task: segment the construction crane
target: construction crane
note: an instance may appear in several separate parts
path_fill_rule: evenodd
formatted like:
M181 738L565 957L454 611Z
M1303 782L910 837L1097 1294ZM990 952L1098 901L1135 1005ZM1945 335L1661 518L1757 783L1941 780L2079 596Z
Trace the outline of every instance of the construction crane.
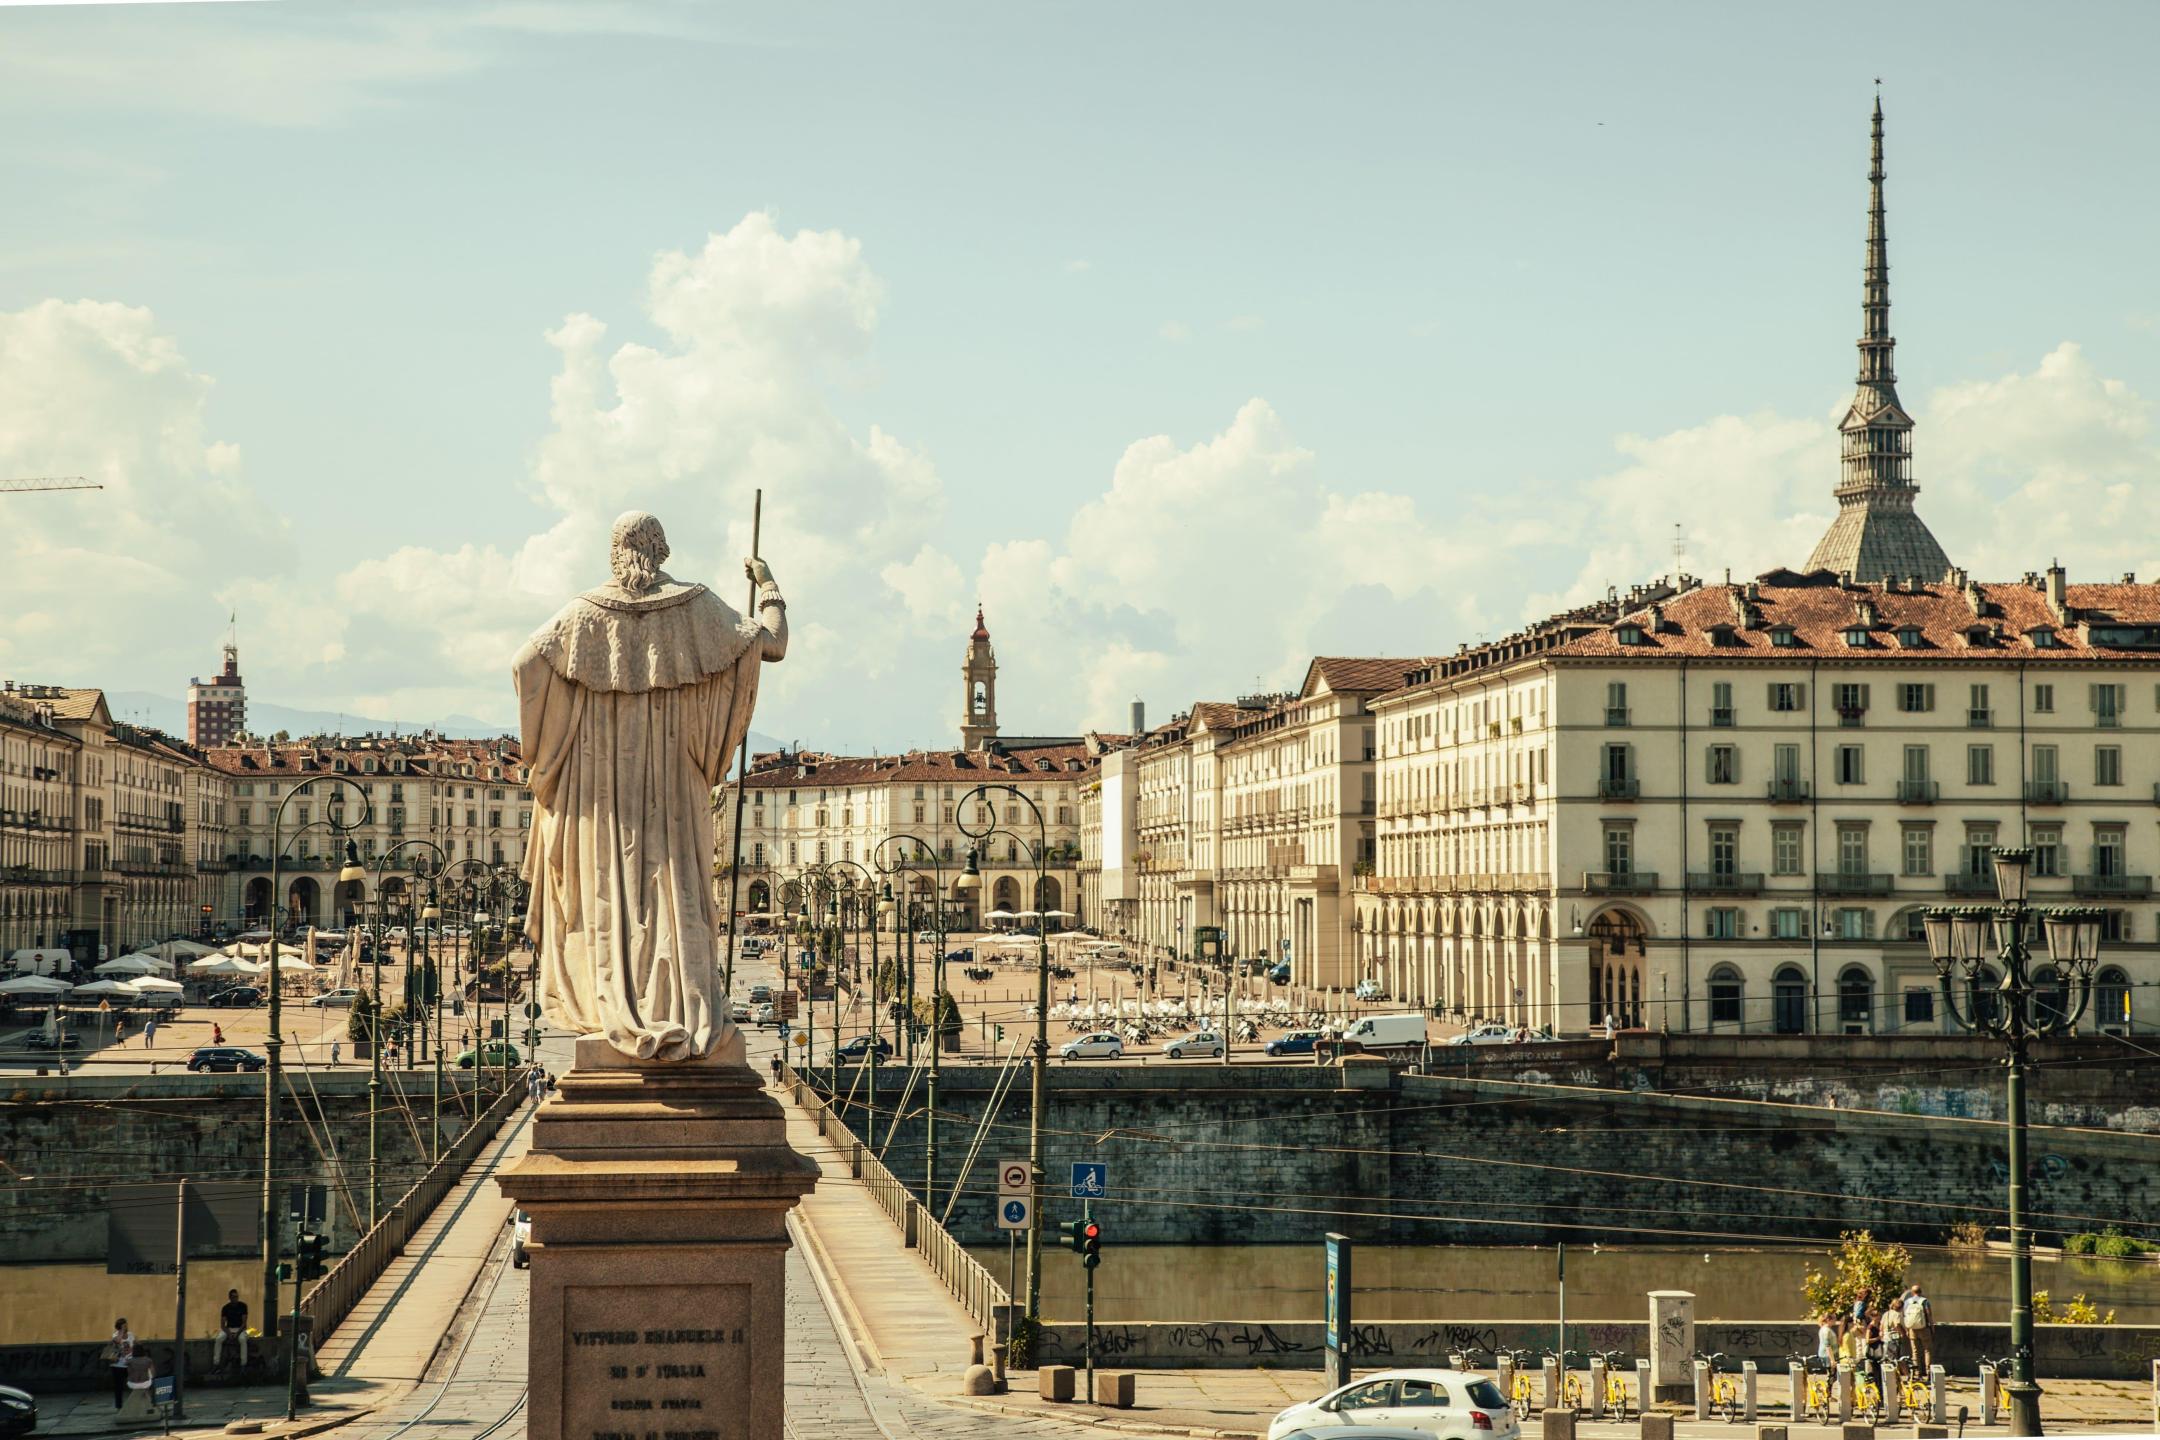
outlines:
M89 482L79 477L37 477L12 479L0 478L0 493L79 490L103 490L102 484Z

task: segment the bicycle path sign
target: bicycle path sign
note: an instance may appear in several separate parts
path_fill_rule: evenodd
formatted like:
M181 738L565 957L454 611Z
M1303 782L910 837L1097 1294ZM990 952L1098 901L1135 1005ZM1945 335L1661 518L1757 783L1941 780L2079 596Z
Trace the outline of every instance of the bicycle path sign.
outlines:
M1105 1198L1107 1191L1107 1164L1102 1162L1074 1162L1071 1168L1070 1194L1072 1198L1089 1199Z
M1020 1231L1028 1229L1032 1208L1032 1200L1026 1195L1009 1195L1000 1197L998 1204L997 1224L1001 1231Z

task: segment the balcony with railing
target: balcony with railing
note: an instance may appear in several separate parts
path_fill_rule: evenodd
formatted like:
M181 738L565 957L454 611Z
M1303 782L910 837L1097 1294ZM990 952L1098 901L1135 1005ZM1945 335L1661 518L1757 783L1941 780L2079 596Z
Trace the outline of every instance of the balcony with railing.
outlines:
M2102 899L2147 898L2152 894L2152 880L2150 876L2113 873L2090 873L2073 876L2073 893L2080 898Z
M1736 710L1732 707L1713 707L1710 712L1710 723L1713 728L1730 728L1736 725Z
M1640 788L1639 781L1633 777L1619 777L1605 774L1599 780L1599 798L1607 800L1633 800L1639 798Z
M1770 803L1805 803L1809 798L1809 788L1806 781L1793 777L1776 777L1769 782L1767 796Z
M1973 708L1968 711L1968 722L1969 728L1981 729L1992 728L1993 720L1992 710L1984 708Z
M1923 779L1900 779L1896 785L1896 797L1899 804L1935 804L1939 797L1939 782Z
M1877 896L1891 894L1895 878L1887 873L1880 873L1840 870L1831 872L1820 872L1817 876L1817 888L1823 895L1840 896Z
M1710 895L1751 895L1761 892L1765 876L1760 872L1715 869L1710 872L1690 873L1687 877L1687 888L1691 893Z
M1658 876L1656 872L1628 870L1624 871L1592 871L1584 873L1582 889L1588 894L1627 895L1638 895L1654 893L1658 887Z
M1605 723L1607 727L1618 728L1630 726L1630 709L1625 706L1607 706L1605 712Z
M2024 787L2025 801L2030 804L2061 804L2067 801L2068 788L2066 783L2052 780L2027 781Z
M1950 895L1959 897L1993 899L1997 897L1997 885L1992 873L1976 873L1967 871L1949 873L1943 877L1943 889Z

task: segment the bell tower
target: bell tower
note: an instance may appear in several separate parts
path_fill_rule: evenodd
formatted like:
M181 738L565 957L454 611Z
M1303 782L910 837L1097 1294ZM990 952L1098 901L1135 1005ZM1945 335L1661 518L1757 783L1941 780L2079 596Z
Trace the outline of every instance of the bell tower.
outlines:
M963 666L964 700L961 733L964 751L981 750L997 737L996 699L997 665L982 611L979 605L975 626L970 638Z

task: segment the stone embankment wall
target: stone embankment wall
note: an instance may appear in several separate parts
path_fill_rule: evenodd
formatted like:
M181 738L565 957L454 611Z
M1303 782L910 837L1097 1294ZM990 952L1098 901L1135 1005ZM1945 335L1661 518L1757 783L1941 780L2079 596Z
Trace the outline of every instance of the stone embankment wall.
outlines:
M1847 1228L1920 1243L1942 1242L1952 1222L1973 1217L1999 1227L2007 1177L2004 1128L1973 1119L1437 1075L1388 1075L1379 1067L1273 1066L1086 1066L1053 1065L1045 1147L1050 1223L1079 1214L1064 1188L1073 1161L1108 1161L1111 1194L1098 1205L1122 1244L1312 1243L1330 1229L1375 1244L1748 1241L1768 1237L1828 1241ZM2028 1204L2042 1237L2148 1215L2160 1136L2041 1126L2031 1132ZM994 1162L1027 1152L1028 1085L1013 1084L989 1127L948 1228L970 1246L994 1242ZM939 1205L957 1180L994 1081L988 1066L946 1070L940 1088ZM921 1090L884 1157L902 1178L923 1173ZM2044 1072L2035 1088L2051 1092L2057 1072Z
M264 1076L177 1074L153 1077L84 1076L0 1078L0 1152L11 1171L0 1189L0 1264L105 1263L108 1184L173 1179L261 1181ZM334 1192L329 1250L347 1250L367 1221L369 1075L355 1071L293 1076L296 1089L280 1102L278 1171L290 1182L324 1184ZM387 1205L424 1173L434 1104L432 1070L386 1074L381 1134L383 1191ZM473 1106L470 1076L446 1075L441 1115L446 1146L464 1129ZM202 1253L204 1258L260 1252L250 1245Z
M1122 1369L1263 1368L1318 1371L1322 1354L1322 1325L1317 1322L1274 1323L1217 1322L1201 1324L1139 1323L1097 1326L1097 1366ZM1359 1368L1447 1364L1450 1353L1461 1352L1474 1368L1490 1368L1497 1350L1523 1350L1538 1356L1553 1348L1558 1328L1551 1322L1394 1322L1353 1326L1354 1362ZM2036 1328L2036 1362L2041 1378L2137 1379L2148 1377L2160 1350L2160 1327L2048 1325ZM1696 1326L1695 1349L1724 1355L1732 1369L1751 1359L1765 1372L1783 1374L1789 1354L1814 1352L1814 1327L1776 1324L1715 1323ZM2009 1352L2008 1325L1952 1324L1936 1326L1937 1361L1954 1375L1974 1376L1981 1359ZM1616 1350L1630 1362L1647 1354L1648 1322L1569 1322L1566 1347L1582 1355ZM1084 1353L1085 1326L1061 1323L1045 1328L1046 1359L1076 1364Z

